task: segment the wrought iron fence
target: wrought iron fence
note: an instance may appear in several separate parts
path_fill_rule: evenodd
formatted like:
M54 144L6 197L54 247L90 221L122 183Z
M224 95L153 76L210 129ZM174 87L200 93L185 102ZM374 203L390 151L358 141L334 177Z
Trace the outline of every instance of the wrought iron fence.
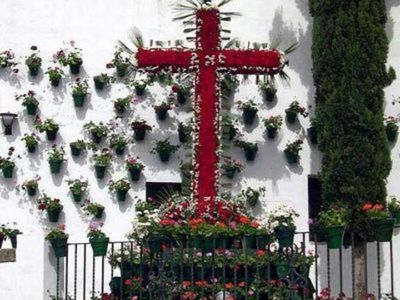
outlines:
M257 237L244 237L240 239L215 239L198 241L194 243L185 239L175 240L157 239L148 241L138 248L133 242L109 242L107 256L94 257L90 243L69 243L66 258L56 258L57 281L54 293L56 299L102 299L102 294L108 294L103 299L138 300L181 299L185 300L204 299L244 299L248 300L283 299L297 300L304 299L315 299L323 288L330 288L332 296L341 293L351 297L354 290L354 260L351 246L346 248L330 249L322 242L310 242L310 234L306 232L297 232L294 245L284 248L275 248L271 242ZM379 300L386 294L390 300L400 296L400 271L394 269L394 261L400 259L400 254L393 252L393 243L400 244L395 234L394 241L383 243L375 242L367 244L365 265L367 275L366 284L369 292L374 293ZM313 240L319 240L316 234ZM308 253L312 249L314 254Z

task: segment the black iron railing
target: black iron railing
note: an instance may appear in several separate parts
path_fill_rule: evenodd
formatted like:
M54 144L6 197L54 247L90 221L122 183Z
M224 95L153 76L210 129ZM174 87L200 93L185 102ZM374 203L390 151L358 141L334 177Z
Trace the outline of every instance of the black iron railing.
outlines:
M108 246L108 257L94 257L89 243L69 243L67 257L57 259L57 282L54 293L57 299L102 299L101 294L112 294L114 299L124 300L129 299L174 299L247 299L252 300L261 299L315 299L323 288L329 288L333 296L341 293L351 297L354 291L354 260L351 246L332 250L327 248L325 243L309 242L310 236L308 232L297 232L294 246L275 249L273 245L258 238L224 239L213 239L209 246L206 241L194 244L187 240L152 240L139 247L131 242L110 242ZM382 299L386 293L391 300L400 295L400 288L394 285L400 278L400 272L394 269L394 256L393 245L393 241L385 243L367 243L365 264L367 271L366 283L368 291L375 294L378 299ZM312 249L314 254L307 253ZM312 255L315 259L312 263Z

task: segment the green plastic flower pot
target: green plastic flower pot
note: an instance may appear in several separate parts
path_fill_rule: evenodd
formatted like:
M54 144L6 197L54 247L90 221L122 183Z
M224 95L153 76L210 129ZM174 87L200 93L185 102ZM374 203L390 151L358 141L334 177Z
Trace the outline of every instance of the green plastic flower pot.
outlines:
M247 197L246 201L247 205L251 207L255 207L258 204L259 196L258 194L254 194L253 196Z
M81 149L76 147L72 145L70 145L70 148L72 156L80 156L81 152Z
M124 77L127 73L128 67L129 65L125 63L121 63L123 64L117 64L116 67L116 72L118 77Z
M385 219L383 220L373 220L372 222L375 229L375 237L377 242L389 242L392 240L393 232L395 221L395 219Z
M343 236L345 231L345 227L341 226L336 226L338 227L328 227L324 228L324 230L326 237L327 241L327 245L329 249L338 249L342 247L343 243Z
M127 197L128 190L117 190L116 192L117 196L117 200L120 202L124 202L126 199L126 195Z
M130 169L128 170L130 177L130 179L133 181L139 181L141 173L141 169Z
M94 78L95 88L95 89L99 90L103 90L103 89L105 85L106 84L98 79Z
M143 96L145 91L145 87L135 87L135 92L137 96Z
M287 260L279 260L275 262L274 261L274 266L276 270L277 275L279 279L282 279L287 277L289 273L290 268L289 263Z
M80 194L72 193L72 195L74 202L80 202L82 199L83 194Z
M3 167L2 172L3 172L3 176L4 178L9 179L13 178L14 168L14 166L13 165L9 165L5 167Z
M58 258L66 257L67 255L68 249L67 242L68 238L63 238L65 239L56 239L50 240L50 242L53 248L55 256Z
M185 143L187 140L187 136L183 130L178 130L178 135L180 143Z
M29 75L33 77L37 76L39 72L40 68L41 67L37 65L33 65L28 67L29 69Z
M72 95L74 104L75 107L83 107L84 105L85 100L87 95L85 94L74 94Z
M61 160L59 161L49 161L50 170L52 174L58 174L60 173L63 161Z
M254 161L257 153L258 152L258 148L244 148L244 150L245 156L247 161Z
M170 157L170 153L166 151L160 151L162 152L158 152L159 157L162 162L168 162Z
M63 209L54 209L50 210L48 209L46 210L48 217L49 221L54 223L57 222L58 222L60 214L62 210Z
M29 153L35 153L36 151L37 146L36 145L34 146L28 146L27 149Z
M163 251L163 245L165 245L169 242L168 241L166 237L161 237L161 236L159 237L153 237L148 240L148 245L151 252L160 253Z
M37 113L38 106L36 104L30 103L26 105L27 113L29 115L36 115Z
M246 249L251 250L253 250L257 248L256 245L256 236L252 235L247 235L242 239L244 239L244 243L246 247Z
M50 131L46 131L46 134L48 141L55 141L57 137L57 134L58 130L54 130Z
M32 186L27 186L26 189L28 195L31 196L35 196L37 191L37 188L31 187Z
M209 237L200 237L198 238L193 238L190 243L190 244L192 248L201 249L201 251L206 253L213 252L214 247L213 246L213 238Z
M126 109L124 106L120 106L118 105L119 106L114 106L115 112L119 115L123 115L125 113Z
M285 152L285 156L288 163L291 164L295 164L299 162L299 160L300 156L297 154L293 154Z
M249 126L253 124L257 113L257 111L251 110L243 110L243 116L244 124Z
M398 134L398 130L395 130L389 127L386 127L386 132L387 138L389 142L395 142L397 139Z
M218 249L231 249L233 248L235 239L232 237L217 237L215 241L215 247Z
M56 79L50 80L51 86L56 87L58 87L60 83L60 78Z
M116 147L115 149L115 153L118 155L122 155L126 152L125 151L126 146L121 146L123 147Z
M395 219L395 223L398 224L400 224L400 211L395 211L391 212L392 217Z
M4 238L2 237L0 237L0 249L1 249L3 244Z
M308 129L308 133L310 140L313 145L317 145L318 143L318 136L316 127L313 126Z
M136 141L143 141L145 137L146 133L146 130L144 130L134 129L134 137Z
M93 251L93 255L96 257L100 256L104 256L107 254L107 250L109 242L109 238L93 238L89 240L90 243Z
M235 175L236 175L236 171L234 170L225 170L225 173L224 173L226 177L230 179L234 179Z
M181 104L185 104L187 100L187 98L185 94L180 91L178 91L177 94L177 102Z
M98 135L96 132L91 132L91 138L94 143L99 144L101 143L103 137Z
M292 124L296 122L298 118L298 113L290 111L288 111L287 113L286 111L286 116L288 123Z
M17 247L17 236L15 235L16 236L11 236L10 238L11 244L13 249L16 249Z
M275 98L276 94L277 93L272 93L268 91L264 91L264 99L268 102L273 102Z
M100 219L103 217L104 209L105 208L101 208L100 210L99 208L94 216L95 218Z
M271 243L271 239L270 236L266 235L262 235L258 236L258 249L265 249L268 245L269 244Z
M105 172L107 167L105 166L95 166L95 171L97 180L98 179L104 179L105 175Z
M80 73L80 69L82 64L82 62L80 62L75 64L71 64L69 65L70 69L70 72L75 75L79 74Z
M267 137L270 139L274 139L276 137L277 133L277 128L267 128Z
M280 248L289 247L293 245L294 241L295 227L276 227L274 231L279 244Z
M166 120L166 119L168 115L168 110L161 110L156 113L157 115L158 120L162 120L160 121Z

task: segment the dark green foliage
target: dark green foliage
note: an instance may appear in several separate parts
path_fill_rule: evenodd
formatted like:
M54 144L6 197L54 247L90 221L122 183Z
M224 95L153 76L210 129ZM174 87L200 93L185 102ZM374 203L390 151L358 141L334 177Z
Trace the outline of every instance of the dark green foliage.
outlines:
M390 151L386 137L383 116L384 87L391 83L396 76L393 69L386 70L386 63L388 48L388 42L385 30L385 24L387 19L385 0L310 0L310 11L314 18L313 33L313 72L316 89L316 123L320 148L324 155L321 175L323 183L323 199L325 204L339 201L347 204L353 212L352 218L353 222L352 227L356 230L365 228L365 218L359 210L363 202L384 202L386 197L385 181L391 169Z

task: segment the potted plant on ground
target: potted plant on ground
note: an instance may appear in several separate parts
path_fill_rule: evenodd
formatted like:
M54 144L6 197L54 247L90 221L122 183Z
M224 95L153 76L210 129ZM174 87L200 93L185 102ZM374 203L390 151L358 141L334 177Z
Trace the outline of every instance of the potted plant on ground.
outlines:
M166 162L169 161L170 155L178 150L179 146L177 145L173 145L169 142L169 138L166 139L158 141L156 141L155 147L149 152L152 154L158 154L160 159L162 162Z
M268 221L272 230L274 231L276 237L281 248L288 247L292 246L294 241L294 236L296 228L295 223L295 218L300 216L293 208L286 205L281 205L272 211L269 215Z
M83 107L86 98L89 92L89 87L87 79L82 80L78 77L72 85L72 95L75 107Z
M76 47L75 46L73 41L70 45L74 48L71 50L67 50L69 49L58 51L55 55L56 59L64 66L69 66L70 68L70 72L75 75L79 74L81 66L83 62L81 51L82 50Z
M233 179L236 173L238 173L242 171L243 170L243 166L241 162L239 160L235 160L230 158L225 158L221 166L222 170L224 170L224 175L231 179Z
M82 200L82 196L84 195L87 190L89 185L87 180L84 180L77 179L73 180L67 180L67 183L69 187L69 189L73 197L73 199L75 202L79 202Z
M136 158L129 156L125 162L125 166L129 173L130 177L132 181L137 181L140 179L140 175L144 167L143 163L142 163Z
M97 124L93 123L95 122L90 121L90 122L85 124L84 127L84 129L88 131L90 133L92 141L97 144L100 144L103 138L107 137L109 130L108 131L108 126L101 122Z
M95 84L95 88L98 90L103 90L104 86L106 85L110 85L110 84L115 82L115 78L112 76L110 76L105 73L100 73L102 74L93 77L94 82Z
M238 133L238 130L235 126L232 120L227 116L222 116L222 138L231 142Z
M191 88L192 87L181 84L173 84L172 87L172 92L176 94L176 96L177 102L181 104L185 104L187 100L190 96L191 92Z
M101 223L97 222L91 222L89 226L89 231L87 235L93 251L93 256L97 257L98 256L104 256L106 255L109 241L109 239L104 232L103 232L99 229L102 225Z
M59 125L52 119L49 118L42 121L39 116L36 116L36 117L34 125L37 130L42 133L46 132L47 139L50 141L54 141L57 137L57 133L59 129Z
M31 48L30 48L33 52L31 55L26 58L25 63L28 66L29 70L29 75L33 77L38 75L40 68L42 64L42 58L38 56L38 48L35 46L31 46Z
M67 256L68 250L67 242L68 240L69 235L65 233L65 226L66 225L62 224L53 229L46 235L45 239L48 240L51 244L53 248L55 256L59 258Z
M178 128L178 132L179 140L182 144L183 143L187 142L189 137L190 137L192 130L192 126L190 125L185 125L184 123L180 122L179 121Z
M22 185L22 189L24 189L30 197L31 196L35 196L37 192L38 188L38 183L40 180L41 179L40 176L36 175L35 178L28 180L24 181Z
M272 102L276 96L277 90L276 86L271 81L267 80L268 81L263 81L259 83L259 88L262 93L263 93L264 99L268 102Z
M168 111L172 109L172 106L170 102L168 101L162 101L162 102L158 104L153 106L159 120L166 120L168 112Z
M59 174L61 170L62 164L64 160L64 158L65 152L63 147L61 145L58 149L56 145L53 145L51 149L48 152L48 160L50 168L51 173L54 174Z
M297 140L291 143L288 143L285 148L284 153L289 164L293 164L298 163L300 157L299 154L300 150L302 150L302 147L303 141L299 139L297 139Z
M6 237L10 239L13 250L17 248L17 236L22 234L22 232L18 229L16 227L16 222L15 222L10 226L12 227L6 226L5 229L6 233Z
M299 113L300 114L304 117L306 117L308 114L305 108L300 106L299 102L297 101L293 101L289 106L289 108L285 110L288 123L292 124L295 123L298 118Z
M70 143L70 148L72 156L78 156L82 153L81 152L86 150L87 148L87 143L83 140L77 140L75 141Z
M86 214L94 217L98 219L101 219L103 215L105 207L103 205L96 203L89 201L91 200L86 200L83 206L83 210Z
M106 68L111 68L115 67L116 68L116 72L118 77L124 77L127 73L129 66L129 57L125 55L125 53L122 49L118 48L116 52L114 52L114 58L113 58L111 63L107 64Z
M241 148L244 150L245 156L247 161L254 161L257 153L258 151L258 147L257 143L248 142L240 141L236 141L235 144L236 146Z
M40 140L40 138L34 133L30 133L32 134L24 134L24 137L20 139L25 142L25 145L29 153L32 153L36 152L37 146Z
M39 106L39 102L36 97L36 93L34 91L30 90L27 92L29 93L18 95L16 97L17 102L18 100L22 99L22 105L26 107L28 116L29 115L36 115L38 106Z
M3 177L7 179L11 179L13 176L15 166L15 162L12 160L12 156L15 149L12 147L11 146L8 150L8 156L6 157L0 157L0 169L1 169L3 173Z
M135 88L135 92L137 96L143 96L146 88L149 84L150 82L147 80L135 80L131 82L131 85Z
M49 67L45 73L46 74L50 77L49 78L50 82L53 87L58 87L61 79L63 77L64 73L60 68L56 66L57 67Z
M16 63L18 62L14 61L15 57L14 53L10 50L6 50L1 52L0 53L0 68L4 69L7 68L14 67L18 64ZM17 73L18 71L15 72L14 70L19 70L17 69L12 70L14 71L12 72Z
M110 180L108 184L109 186L109 192L115 192L117 196L118 201L120 202L124 202L126 199L127 194L130 188L130 184L128 180L126 179L121 179L117 181Z
M375 231L375 240L378 242L390 242L392 239L393 232L395 221L391 216L389 212L386 210L384 205L379 203L375 204L367 203L363 205L361 210L364 212L370 221Z
M342 247L342 242L345 229L348 223L348 210L339 204L335 204L330 206L329 208L324 210L319 214L318 223L322 227L322 231L325 235L327 240L327 245L329 249L337 249Z
M267 131L267 137L270 139L274 139L279 129L282 127L283 119L282 117L278 115L279 116L271 116L267 119L264 120L264 125Z
M390 202L388 203L388 207L389 211L394 219L396 220L396 224L399 224L400 222L400 200L398 200L395 196L391 196L390 198Z
M126 138L124 134L112 133L109 139L109 147L112 149L114 149L116 154L119 155L123 155L125 151L125 149L127 145L130 141Z
M126 96L128 97L118 98L113 101L114 109L117 114L122 115L129 106L129 105L132 101L132 96Z
M150 131L152 130L151 126L147 125L147 123L146 121L141 119L137 119L131 123L131 128L132 128L134 132L134 136L136 141L140 141L144 140L146 132L146 131Z
M107 168L111 163L111 161L112 155L110 150L106 148L103 148L99 154L95 154L93 158L94 160L94 164L96 173L96 177L99 179L103 179L105 175L105 172Z
M255 207L259 202L259 200L260 196L264 196L265 194L265 187L257 188L259 189L254 189L250 187L249 186L246 190L242 190L241 193L241 194L245 199L246 204L250 207Z
M60 214L63 208L63 205L61 204L59 199L55 198L53 199L46 194L44 193L38 200L38 209L42 211L46 210L48 217L49 221L52 222L58 222Z
M392 116L388 116L390 117L385 118L385 127L388 141L391 142L395 142L397 138L399 127L397 124L398 123L398 119Z
M257 104L253 101L255 100L249 100L245 102L238 102L238 108L242 110L243 112L244 125L252 125L257 114L258 110Z

